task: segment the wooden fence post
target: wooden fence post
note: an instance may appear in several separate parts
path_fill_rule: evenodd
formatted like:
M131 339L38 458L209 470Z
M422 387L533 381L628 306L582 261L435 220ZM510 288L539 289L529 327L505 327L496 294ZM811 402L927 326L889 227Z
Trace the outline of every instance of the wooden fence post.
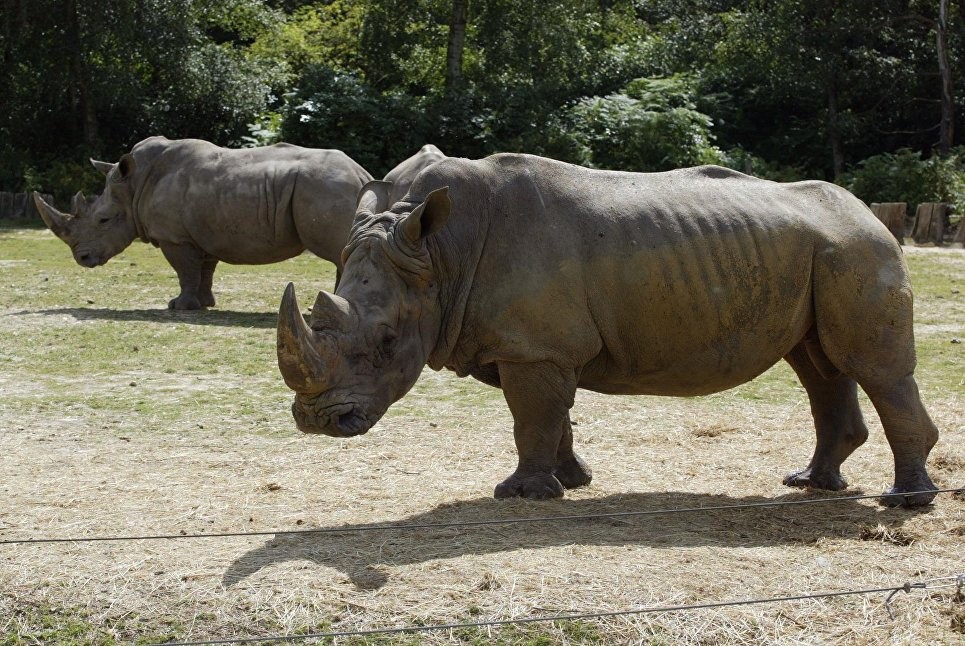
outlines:
M920 203L917 208L912 236L916 244L932 242L936 245L942 245L945 231L948 225L949 205L945 203Z
M32 193L20 193L0 192L0 219L26 219L39 220L41 219L33 200ZM48 194L42 194L42 196L48 203L53 204L53 196Z
M882 221L895 237L900 244L904 244L904 239L906 231L907 204L903 202L897 202L893 203L871 203L870 209L880 221Z

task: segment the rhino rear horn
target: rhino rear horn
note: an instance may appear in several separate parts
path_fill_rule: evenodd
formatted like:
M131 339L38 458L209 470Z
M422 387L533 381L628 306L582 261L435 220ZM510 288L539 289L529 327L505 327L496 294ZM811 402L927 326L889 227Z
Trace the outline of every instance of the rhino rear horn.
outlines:
M47 203L36 190L33 194L33 199L37 210L45 224L56 236L66 241L69 234L69 228L71 221L71 216L63 213Z
M323 291L320 291L312 308L311 317L312 328L341 332L349 331L352 327L353 322L351 308L349 302L340 296Z
M87 214L88 210L88 202L82 191L78 191L72 198L71 203L71 213L77 216L83 216Z
M277 350L279 369L287 385L293 390L299 393L320 393L328 389L330 366L319 350L320 341L306 324L299 308L295 294L293 283L289 283L285 290L279 309L277 329Z

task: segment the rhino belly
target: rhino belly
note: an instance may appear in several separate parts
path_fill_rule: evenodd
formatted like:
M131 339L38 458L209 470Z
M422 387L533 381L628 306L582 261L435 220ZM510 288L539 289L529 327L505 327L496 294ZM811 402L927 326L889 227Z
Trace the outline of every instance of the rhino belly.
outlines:
M255 215L246 218L243 212L237 212L231 217L220 217L196 218L185 224L194 243L209 255L222 261L233 264L265 264L278 262L296 256L302 252L304 248L290 219L259 217Z
M599 267L602 283L617 286L617 295L589 299L602 344L601 350L583 369L582 387L605 392L632 394L697 395L718 392L751 380L771 367L800 342L814 322L811 276L811 251L808 245L800 246L789 236L779 235L763 245L759 235L752 244L737 237L689 239L685 244L639 252L631 260Z

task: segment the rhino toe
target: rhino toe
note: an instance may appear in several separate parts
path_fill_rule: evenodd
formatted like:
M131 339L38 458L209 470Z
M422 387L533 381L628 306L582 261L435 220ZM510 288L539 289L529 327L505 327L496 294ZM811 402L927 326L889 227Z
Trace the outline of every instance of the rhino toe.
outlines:
M553 474L566 489L571 489L587 485L592 481L592 472L588 465L578 456L575 453L571 458L558 464Z
M564 487L554 475L548 474L540 474L524 477L519 477L515 474L495 487L494 497L498 499L517 497L523 497L531 499L550 499L564 497Z
M808 468L788 475L783 479L783 484L787 486L837 491L847 488L847 483L839 472L821 472L810 467Z
M203 308L203 306L198 298L192 296L188 297L182 295L168 302L168 309L175 310L199 310Z

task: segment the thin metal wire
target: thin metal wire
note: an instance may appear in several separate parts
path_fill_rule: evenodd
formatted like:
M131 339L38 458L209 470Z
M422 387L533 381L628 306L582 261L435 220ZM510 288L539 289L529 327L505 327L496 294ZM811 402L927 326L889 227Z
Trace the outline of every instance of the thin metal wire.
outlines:
M646 614L652 614L793 601L822 599L836 597L890 592L885 604L891 616L890 600L897 592L931 588L925 582L907 583L900 586L831 592L816 593L788 596L683 605L660 606L620 611L595 612L539 617L419 626L407 626L392 628L381 628L351 631L339 631L299 634L192 641L166 642L159 646L208 646L218 644L239 644L259 642L277 642L346 637L355 637L448 630L454 630L547 622L584 620ZM955 580L956 576L942 577ZM965 573L957 576L963 578Z
M923 494L965 493L965 488L950 488L944 489L888 494L860 495L799 500L779 501L725 505L590 514L474 520L443 523L421 523L390 525L383 524L285 530L267 530L240 532L189 533L145 535L37 538L31 539L0 539L0 546L9 545L149 540L163 540L240 537L344 533L371 531L405 531L423 529L435 529L583 520L595 520L716 511L726 511L759 508L766 508L887 498L899 496L904 497Z

